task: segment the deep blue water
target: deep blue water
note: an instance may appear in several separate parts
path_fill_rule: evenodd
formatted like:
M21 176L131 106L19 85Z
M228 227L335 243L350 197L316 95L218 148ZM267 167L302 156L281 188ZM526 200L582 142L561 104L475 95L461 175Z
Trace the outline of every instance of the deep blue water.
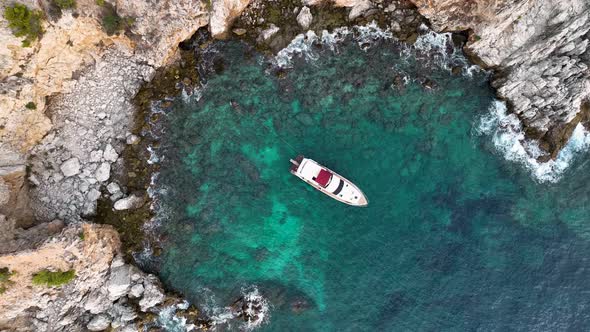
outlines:
M340 43L334 52L325 46L316 48L317 60L294 59L291 68L277 72L270 60L236 42L216 43L215 65L198 97L178 98L165 120L165 132L158 153L163 157L157 187L163 190L160 198L164 252L160 274L165 282L218 318L240 294L257 291L270 305L261 331L590 331L590 208L589 165L585 156L579 157L557 183L539 183L521 165L505 160L487 135L479 134L477 129L495 99L485 73L455 75L441 65L441 57L408 49L393 41L379 41L365 51L350 39ZM329 199L288 173L289 160L301 152L353 180L367 195L371 204L366 208L350 207ZM447 62L462 63L461 54L454 54ZM246 325L233 321L229 329L238 330Z

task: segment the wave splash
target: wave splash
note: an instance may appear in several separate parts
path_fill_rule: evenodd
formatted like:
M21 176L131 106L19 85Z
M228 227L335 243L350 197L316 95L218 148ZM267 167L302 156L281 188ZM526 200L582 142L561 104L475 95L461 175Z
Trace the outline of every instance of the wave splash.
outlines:
M218 306L218 302L212 292L205 288L201 291L205 295L205 302L202 306L204 311L210 319L213 326L231 325L233 322L237 322L237 326L239 330L251 331L269 321L271 306L267 299L263 297L255 285L241 288L241 294L239 299L230 306Z
M580 124L578 124L566 146L560 151L556 159L543 163L538 162L537 158L543 155L543 151L539 147L536 141L526 140L520 120L513 114L508 114L506 104L500 101L496 101L489 107L489 112L480 119L477 132L481 134L490 135L494 145L507 160L519 163L529 170L534 178L540 182L549 182L554 183L559 181L565 171L574 159L580 152L587 151L590 147L590 133Z
M420 26L420 33L413 45L398 40L389 29L381 29L374 21L369 25L337 28L330 32L324 29L319 37L313 30L296 36L287 47L278 52L272 62L277 66L283 68L291 68L293 59L298 56L312 63L320 57L318 45L325 46L331 51L338 53L338 46L347 39L357 43L364 52L380 41L388 40L394 42L393 47L397 47L404 58L424 59L426 64L432 64L449 71L456 67L461 67L461 71L464 76L471 77L477 73L486 73L480 66L470 64L460 48L453 44L452 33L438 33L431 30L425 25Z

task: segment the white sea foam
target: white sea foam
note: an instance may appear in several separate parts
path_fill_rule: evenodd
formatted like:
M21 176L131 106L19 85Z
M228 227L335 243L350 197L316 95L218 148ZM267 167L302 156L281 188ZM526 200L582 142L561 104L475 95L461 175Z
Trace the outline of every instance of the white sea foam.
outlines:
M298 35L292 40L288 46L278 52L274 59L277 66L287 68L291 66L293 57L297 55L303 56L306 60L310 61L317 60L319 56L317 52L313 50L314 45L322 44L331 46L334 51L334 45L337 45L348 33L348 29L337 29L332 33L327 32L329 31L324 30L321 37L317 35L314 31L307 31L307 33Z
M489 107L489 113L481 118L477 129L479 133L490 135L495 146L507 160L513 161L524 165L531 173L534 178L540 182L557 182L571 163L575 156L581 152L587 150L590 146L590 134L580 123L575 129L569 141L566 145L559 153L556 159L543 163L538 162L537 159L543 152L535 141L526 140L520 121L514 114L508 114L505 103L500 101L496 101Z
M300 34L295 37L288 46L278 52L274 59L275 64L280 67L286 68L291 67L293 56L300 56L309 61L313 61L318 59L319 55L314 46L320 45L328 47L333 51L337 51L337 46L347 37L351 36L356 43L363 49L365 49L377 40L393 38L392 32L386 30L380 29L375 22L362 26L355 26L350 29L345 27L335 29L331 32L323 30L320 37L313 31L308 31L304 34Z
M355 26L349 29L345 27L336 29L332 32L324 30L320 37L312 31L296 36L287 47L278 52L274 59L274 64L283 68L291 68L293 58L299 56L311 63L318 59L320 55L318 45L329 48L333 51L338 51L338 45L348 38L352 41L357 43L362 50L367 50L381 40L391 40L397 42L401 50L402 59L417 58L427 58L427 62L449 71L455 66L461 66L463 76L472 77L476 74L486 72L480 66L470 64L460 48L454 46L451 33L438 33L431 30L425 25L420 26L420 34L414 44L403 43L396 39L390 29L381 29L374 21L372 23L362 26Z
M256 286L249 286L241 289L241 295L246 305L244 313L251 317L255 315L256 319L240 322L238 324L240 330L250 331L258 327L267 322L270 316L270 311L271 307L268 301L260 293ZM199 303L212 322L213 326L228 325L232 325L234 320L239 321L244 318L239 317L240 311L228 306L220 306L213 292L207 288L203 288L200 295L204 303Z
M167 307L163 309L159 312L158 319L158 325L166 331L173 332L184 332L196 330L194 324L187 324L187 319L183 317L178 317L176 314L177 309L184 309L188 308L188 302L184 302L177 305Z

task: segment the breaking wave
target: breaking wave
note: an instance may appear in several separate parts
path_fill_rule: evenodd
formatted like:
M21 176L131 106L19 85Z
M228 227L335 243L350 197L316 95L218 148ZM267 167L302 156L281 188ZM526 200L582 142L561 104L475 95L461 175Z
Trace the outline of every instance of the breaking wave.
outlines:
M239 330L250 331L268 322L270 315L271 306L266 298L263 297L256 286L248 286L241 289L240 299L231 306L220 306L213 292L206 288L202 288L201 295L204 299L204 303L200 303L200 305L211 321L214 327L226 326L230 326L235 323Z
M520 121L514 114L508 114L505 103L500 101L495 101L490 107L488 113L480 119L477 131L482 134L490 135L494 145L506 159L524 165L531 173L534 178L540 182L557 182L574 159L576 155L590 147L590 134L580 123L575 129L570 139L566 145L559 153L556 159L543 163L538 162L536 159L544 154L535 141L526 140Z
M181 332L194 331L196 327L194 324L187 324L187 319L183 317L178 317L176 314L177 309L185 310L189 306L188 302L184 302L179 304L167 307L161 310L158 315L157 319L158 327L160 327L166 331L171 332Z
M310 62L319 59L321 48L315 47L321 45L334 52L338 52L338 45L346 40L350 40L358 44L361 49L365 51L380 41L387 40L393 41L405 59L427 59L426 63L433 64L443 69L450 71L455 67L460 67L463 76L472 77L477 73L485 73L484 69L476 65L470 64L460 48L454 45L451 33L438 33L431 30L425 25L420 26L420 33L413 45L397 40L389 29L382 29L373 22L367 25L349 28L345 27L335 29L331 32L324 29L319 37L314 31L309 31L304 34L297 35L288 46L278 52L273 61L276 66L283 68L292 68L292 60L298 56Z

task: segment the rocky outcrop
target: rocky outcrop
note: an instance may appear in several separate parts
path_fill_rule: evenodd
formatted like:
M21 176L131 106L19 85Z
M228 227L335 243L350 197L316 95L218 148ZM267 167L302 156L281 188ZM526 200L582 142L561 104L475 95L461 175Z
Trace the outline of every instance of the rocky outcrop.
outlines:
M0 256L0 267L6 267L14 273L6 291L0 298L0 330L39 331L72 331L83 330L100 331L110 327L118 331L128 330L137 331L134 321L143 313L155 310L155 306L164 302L165 295L159 282L154 276L147 275L136 268L123 262L120 255L120 242L116 231L109 226L84 224L80 227L73 225L66 228L63 232L34 251L27 251L12 255ZM70 282L60 287L50 287L32 284L32 274L44 269L57 270L75 270L76 277ZM130 293L134 289L142 288L150 291Z
M95 213L97 201L113 173L122 167L122 161L119 157L128 137L132 137L131 128L134 111L132 100L142 84L153 77L156 68L166 64L174 59L179 42L189 38L199 28L208 23L208 9L205 1L192 0L188 1L161 1L156 4L148 1L112 1L120 17L134 17L135 21L126 35L106 36L99 23L100 11L94 1L78 1L79 16L65 11L60 19L47 28L47 32L35 46L35 51L29 59L22 59L24 68L32 68L8 77L6 81L23 83L11 87L9 95L13 94L12 103L0 111L8 110L6 117L0 116L0 122L7 118L7 124L0 123L0 139L21 153L30 152L28 181L34 184L30 195L36 220L49 221L57 218L70 222ZM23 113L29 112L47 120L47 126L23 123ZM23 105L31 99L19 91L35 91L36 110L27 110ZM33 136L25 140L20 133ZM23 48L18 44L9 46L16 49ZM52 97L45 108L46 96ZM118 197L126 190L122 185ZM41 67L41 62L50 64ZM45 114L50 115L50 123Z
M0 144L0 214L15 220L17 227L29 227L33 224L32 215L29 208L28 187L28 181L26 181L26 168L25 161L20 154L9 149L6 144ZM0 228L3 226L0 222Z
M211 34L214 38L223 39L228 36L228 32L233 22L250 3L253 0L212 0L212 7L209 26Z
M434 0L412 0L418 7L419 11L429 19L435 29L444 31L471 30L471 38L466 50L486 66L494 68L497 73L493 81L499 96L507 100L511 109L521 120L529 138L538 139L542 148L547 152L540 160L553 159L566 142L574 128L586 115L580 113L583 103L590 98L590 53L588 45L590 41L590 2L583 0L542 0L534 1L520 0L486 1Z
M0 17L0 255L0 266L14 271L9 288L0 298L0 330L45 331L99 330L110 328L114 331L138 331L135 323L144 312L150 311L166 299L158 280L123 262L120 256L120 242L116 232L110 227L85 225L83 233L77 224L85 215L94 215L101 192L108 193L113 202L127 193L125 186L109 180L114 172L124 172L123 161L120 156L125 144L137 144L138 138L130 132L135 110L132 99L142 85L153 77L155 69L176 59L178 44L192 35L209 21L207 1L192 0L174 1L107 1L121 17L133 17L135 22L122 33L110 37L102 30L101 21L104 9L93 0L78 0L76 11L63 11L60 17L44 22L44 36L29 48L22 48L20 39L12 36L3 17ZM66 285L54 288L31 285L31 275L43 269L76 270L76 278ZM29 7L48 5L46 1L27 1ZM1 2L0 11L9 3ZM139 205L136 199L131 206Z

